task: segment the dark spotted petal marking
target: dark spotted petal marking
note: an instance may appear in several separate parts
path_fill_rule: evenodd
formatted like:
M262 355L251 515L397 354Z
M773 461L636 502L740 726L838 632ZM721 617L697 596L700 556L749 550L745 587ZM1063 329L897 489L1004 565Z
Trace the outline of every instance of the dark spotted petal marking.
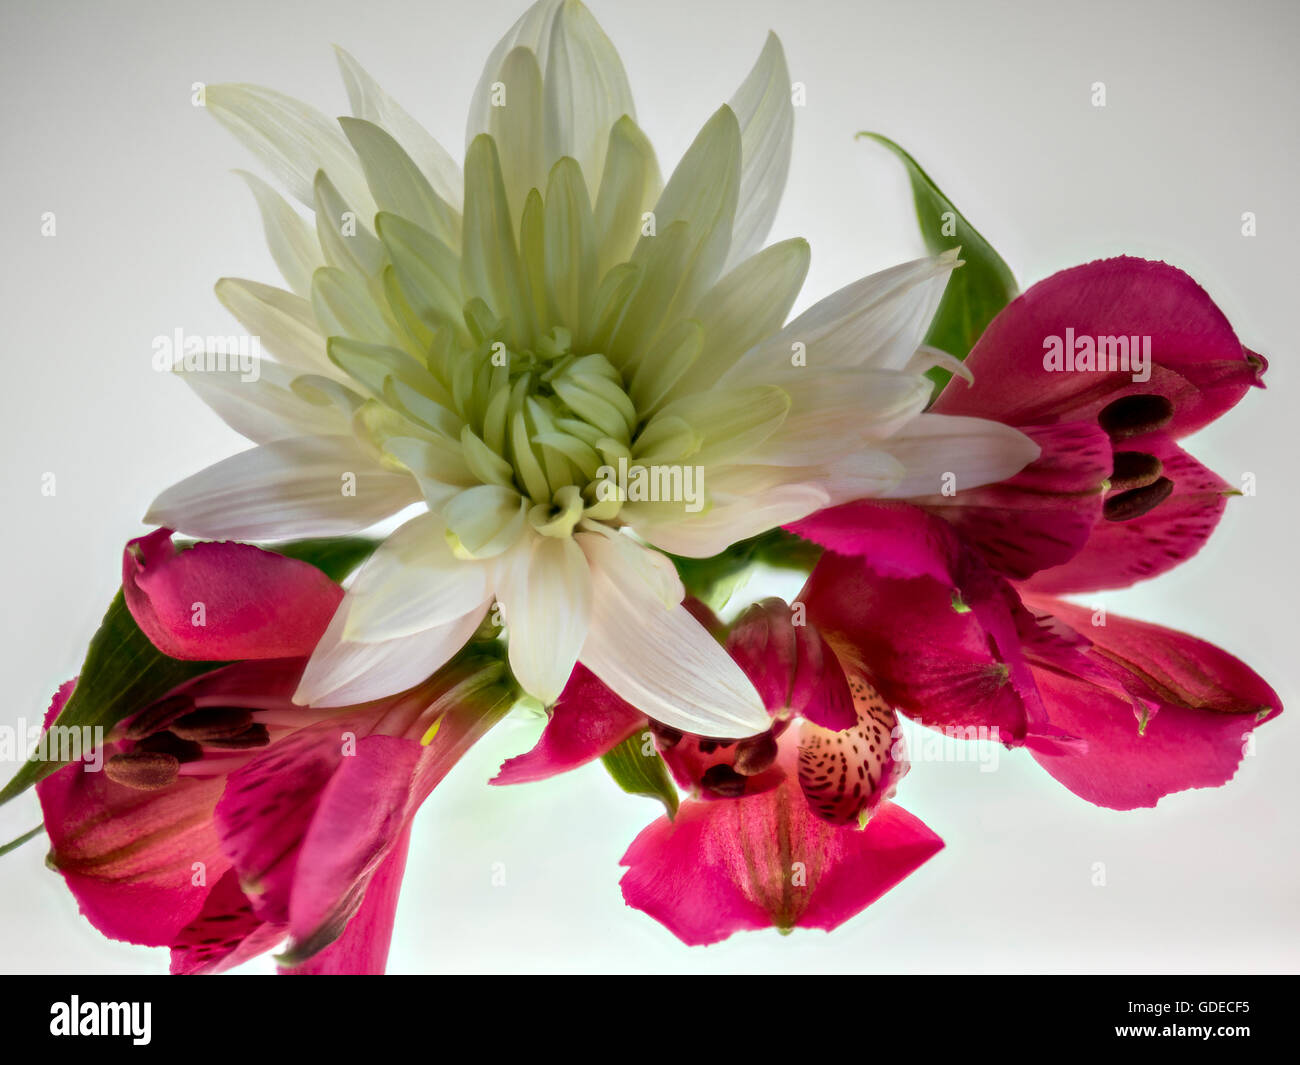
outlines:
M894 711L858 671L845 668L858 719L856 726L835 733L805 720L801 726L798 762L799 781L811 808L822 819L835 824L848 824L892 794L897 782L906 771L907 763L893 758L894 732L898 722Z

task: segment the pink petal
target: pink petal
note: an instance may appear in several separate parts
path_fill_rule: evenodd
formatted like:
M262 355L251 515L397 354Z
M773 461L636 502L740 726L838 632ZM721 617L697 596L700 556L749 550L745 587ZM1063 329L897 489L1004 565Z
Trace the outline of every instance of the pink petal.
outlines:
M417 795L417 767L430 751L416 741L394 736L372 735L357 742L355 755L345 757L321 794L317 813L301 842L290 907L291 943L285 955L298 964L336 942L361 908L369 886L395 846L405 840L408 823L423 795ZM350 957L354 950L345 948L344 955Z
M345 758L344 751L356 745L357 720L341 714L337 720L326 720L279 739L232 774L215 811L223 847L237 868L243 892L251 899L254 912L260 919L282 926L288 924L290 902L297 869L300 843L318 809L323 791Z
M1172 495L1143 515L1126 520L1099 520L1082 550L1064 565L1038 572L1026 582L1026 587L1038 593L1060 594L1127 587L1137 582L1164 573L1197 553L1215 529L1226 506L1229 485L1161 433L1126 441L1124 446L1161 459L1163 477L1173 481Z
M1020 427L1041 449L1040 457L1015 476L1001 483L958 492L952 496L935 495L909 500L951 523L982 555L994 570L1013 579L1023 579L1040 570L1062 564L1080 552L1101 516L1103 498L1101 489L1112 468L1112 447L1108 436L1093 422L1070 422L1056 425Z
M1249 733L1261 722L1253 715L1189 709L1174 705L1164 706L1141 733L1130 701L1080 679L1046 670L1037 670L1038 681L1054 723L1086 741L1086 753L1053 755L1033 750L1033 757L1070 791L1097 805L1119 810L1154 806L1163 795L1190 788L1219 786L1232 778L1245 752Z
M798 779L804 795L813 811L824 820L837 825L855 824L863 813L870 813L895 793L899 782L908 770L895 712L856 668L849 673L855 712L855 725L848 730L836 731L821 727L809 719L801 723L798 741Z
M803 606L797 613L781 599L770 598L748 608L735 622L725 642L728 652L750 678L770 711L789 711L834 731L851 727L858 721L853 700L841 663L816 627L808 622Z
M284 658L309 655L325 629L344 593L324 573L307 563L248 545L228 542L197 544L179 553L171 542L171 530L161 529L127 544L123 558L123 589L127 604L137 623L158 649L171 657L193 660Z
M504 761L498 774L490 783L501 785L533 782L575 768L603 755L648 725L645 716L613 693L580 663L575 668L563 692L553 708L547 725L536 745L529 752Z
M869 683L892 705L929 725L997 728L1003 743L1023 743L1042 731L1047 722L1031 674L1021 655L1016 616L1022 609L1014 593L946 523L913 506L859 502L823 511L790 527L792 531L827 546L800 597L817 627L847 644Z
M168 946L202 910L210 889L231 866L222 853L213 822L213 810L224 783L221 779L181 778L169 787L153 791L136 790L113 782L103 771L93 772L80 763L63 768L36 784L50 843L49 863L62 874L77 899L82 913L106 936L148 946ZM107 745L105 759L116 752L117 745Z
M896 806L882 804L865 829L827 824L812 813L793 779L778 788L741 799L683 803L675 819L659 818L638 835L620 863L628 867L620 883L626 903L653 917L689 946L719 942L737 931L774 926L785 930L796 926L832 929L857 914L940 850L943 842L918 820Z
M225 874L209 894L202 912L180 932L172 946L170 971L174 975L202 975L222 972L272 949L285 935L285 927L265 923L253 914L251 905L239 886L237 874L232 869Z
M1206 641L1166 627L1107 613L1104 625L1092 625L1092 611L1058 599L1035 597L1026 601L1035 608L1049 613L1088 639L1095 653L1131 675L1162 707L1178 706L1191 710L1255 716L1265 714L1264 721L1281 712L1279 695L1251 669L1233 655Z
M410 828L409 824L394 843L364 890L364 898L360 907L348 922L342 935L318 953L295 967L281 968L282 973L294 975L381 975L385 969L395 923L396 909L409 846Z
M998 313L965 361L976 380L972 388L954 379L936 403L935 412L989 417L1015 426L1048 424L1057 421L1094 420L1103 407L1124 396L1155 395L1169 398L1175 411L1166 431L1176 439L1204 426L1232 407L1251 386L1260 385L1265 361L1242 347L1226 317L1189 275L1164 263L1119 256L1063 270L1033 286ZM1135 383L1132 372L1052 371L1044 368L1045 338L1064 338L1069 327L1076 337L1121 336L1151 337L1151 379Z

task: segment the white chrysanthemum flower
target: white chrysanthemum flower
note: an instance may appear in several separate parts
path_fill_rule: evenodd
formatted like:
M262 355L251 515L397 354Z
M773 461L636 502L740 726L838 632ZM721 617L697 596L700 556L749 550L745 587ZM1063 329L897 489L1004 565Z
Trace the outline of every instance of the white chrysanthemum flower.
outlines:
M1037 454L1033 444L1011 429L982 420L925 415L930 357L917 349L955 263L955 253L900 266L847 286L783 327L809 265L802 239L762 247L787 178L793 123L790 75L775 35L731 101L710 118L666 183L635 117L626 75L613 46L578 0L540 0L514 25L493 52L471 102L464 177L446 152L344 52L339 56L354 115L334 122L295 100L249 85L208 87L207 105L315 215L314 228L268 185L250 176L273 254L291 291L228 277L216 286L221 301L276 358L253 383L220 371L184 374L206 403L257 446L184 480L159 496L147 519L198 536L247 540L356 533L418 502L427 508L392 534L360 571L305 673L297 699L323 706L363 702L418 683L465 645L495 600L505 616L511 668L526 691L549 705L580 661L615 692L664 724L706 735L737 738L767 729L770 719L750 681L682 604L683 587L664 551L697 558L847 499L933 494L946 472L965 488L1011 476ZM610 472L652 468L702 476L703 498L652 501L611 491Z

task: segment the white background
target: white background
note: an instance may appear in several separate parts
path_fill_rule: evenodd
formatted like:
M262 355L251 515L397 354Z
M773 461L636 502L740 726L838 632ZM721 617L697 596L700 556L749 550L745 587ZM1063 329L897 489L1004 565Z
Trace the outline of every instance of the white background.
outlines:
M421 811L399 911L391 971L923 972L928 971L1295 971L1298 959L1296 596L1295 268L1299 9L1288 3L977 3L736 0L597 0L593 8L624 57L645 127L666 171L747 71L770 27L780 34L808 105L796 112L795 162L773 237L809 237L814 261L800 307L854 278L920 252L902 169L882 148L852 139L857 129L878 129L906 145L1028 285L1059 268L1119 252L1166 258L1192 272L1224 308L1247 344L1272 358L1267 388L1192 441L1191 450L1232 483L1254 472L1259 495L1233 500L1212 544L1171 576L1094 602L1203 635L1243 657L1276 686L1290 712L1260 732L1257 751L1227 788L1172 795L1155 810L1120 814L1094 808L1061 789L1026 756L1006 753L992 774L969 763L915 765L899 799L947 840L947 850L839 932L749 933L708 949L687 949L651 920L621 904L617 858L656 807L616 791L596 765L548 783L503 790L483 786L499 760L531 746L538 724L507 722L464 761ZM291 92L333 114L347 113L330 46L342 43L447 146L460 153L466 107L483 58L523 7L502 1L13 3L0 4L0 199L7 215L1 284L4 599L2 725L37 719L57 684L73 674L117 582L122 542L144 531L138 519L159 489L242 446L182 385L150 369L153 336L233 330L211 287L222 274L277 282L251 196L230 168L251 166L246 153L190 99L191 82L253 81ZM166 954L106 941L88 926L35 842L0 860L0 971L160 972ZM0 840L19 835L40 817L31 794L0 810ZM1258 236L1240 235L1241 212L1257 213ZM57 213L57 237L40 236L44 211ZM1107 107L1090 105L1094 81L1106 82ZM43 473L57 474L57 496L40 495ZM1094 862L1106 863L1107 887L1091 885ZM493 863L504 863L506 885L491 886Z

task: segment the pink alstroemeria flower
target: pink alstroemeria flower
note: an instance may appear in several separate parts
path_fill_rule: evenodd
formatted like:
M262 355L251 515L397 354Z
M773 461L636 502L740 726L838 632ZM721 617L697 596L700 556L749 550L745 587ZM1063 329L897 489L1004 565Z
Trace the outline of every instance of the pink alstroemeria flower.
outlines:
M122 721L108 736L102 773L78 763L65 767L37 784L51 846L49 863L62 873L88 919L106 935L138 944L171 947L173 974L217 973L289 940L280 962L292 973L380 973L385 967L413 814L468 747L504 714L510 702L498 683L504 667L489 657L464 656L406 693L361 705L320 711L291 701L306 662L344 593L319 570L304 562L238 543L202 543L178 552L165 528L128 544L124 557L123 592L134 619L162 652L181 659L236 661L184 684ZM70 681L57 692L46 720L51 723L74 688ZM205 625L193 625L194 605L202 603Z
M996 317L967 359L975 386L953 380L934 409L1001 420L1033 436L1044 451L1038 460L1002 485L900 504L856 503L822 512L789 528L827 548L800 597L825 631L850 644L861 657L867 676L889 702L925 724L973 736L986 729L1011 746L1023 745L1066 788L1099 805L1120 809L1150 806L1172 791L1221 785L1234 776L1253 728L1282 711L1277 694L1242 662L1211 644L1169 629L1112 615L1093 625L1090 612L1054 596L1124 586L1169 569L1197 552L1218 521L1231 488L1175 443L1228 410L1260 379L1266 362L1243 347L1217 306L1185 273L1163 264L1121 257L1066 270L1029 289ZM1056 371L1043 360L1052 338L1150 338L1149 380L1134 381L1134 367Z
M747 609L726 634L726 649L754 683L773 717L770 730L740 742L691 736L656 724L605 688L590 672L578 667L534 749L505 763L494 784L520 783L541 779L594 759L641 732L648 754L659 748L678 783L692 792L673 817L662 816L639 834L621 861L628 869L620 884L628 904L649 914L689 945L713 944L738 931L768 927L833 929L868 906L940 850L943 842L915 817L888 801L907 769L894 713L866 682L852 657L826 640L811 621L774 598ZM702 605L690 606L707 628L718 634L722 628Z

